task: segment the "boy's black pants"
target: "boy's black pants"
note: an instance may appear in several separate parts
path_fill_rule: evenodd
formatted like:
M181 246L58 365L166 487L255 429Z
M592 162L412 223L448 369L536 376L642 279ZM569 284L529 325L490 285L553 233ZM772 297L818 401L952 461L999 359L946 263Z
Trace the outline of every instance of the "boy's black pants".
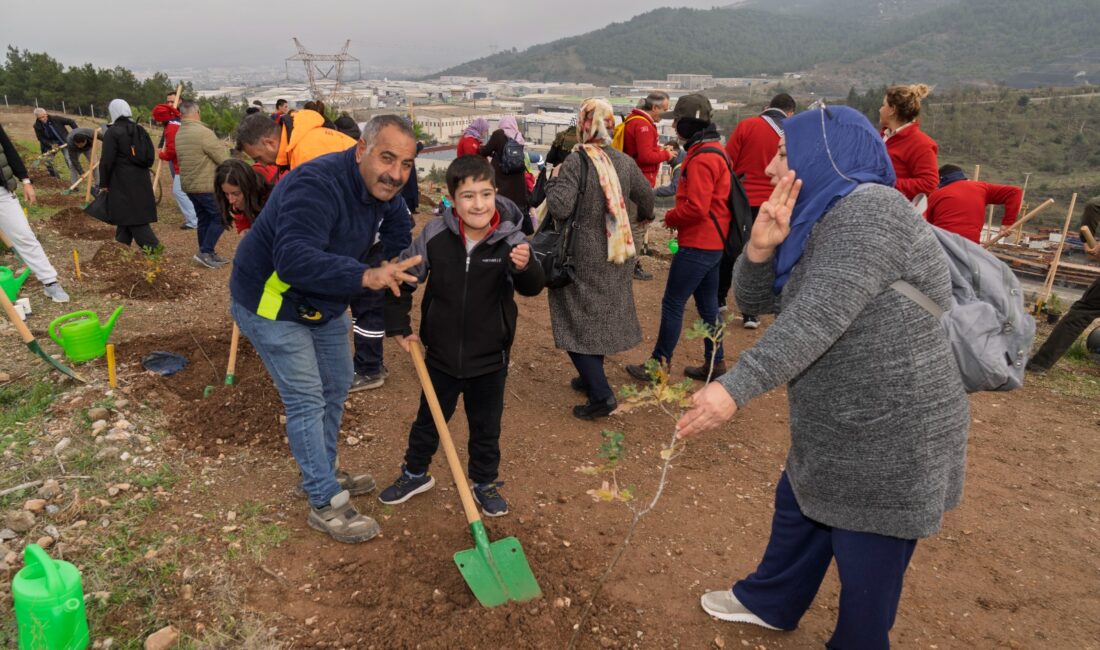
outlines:
M469 426L468 475L473 482L483 484L497 481L500 458L499 441L507 368L474 378L459 379L428 365L428 371L445 418L449 422L456 408L459 395L463 397L464 406ZM433 455L438 449L439 437L426 399L422 392L417 418L411 427L405 461L407 471L413 474L421 474L427 471Z

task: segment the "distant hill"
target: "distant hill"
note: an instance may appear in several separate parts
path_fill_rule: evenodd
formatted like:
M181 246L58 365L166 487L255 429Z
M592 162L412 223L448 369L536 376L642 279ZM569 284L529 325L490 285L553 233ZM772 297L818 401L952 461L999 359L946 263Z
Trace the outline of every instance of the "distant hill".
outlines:
M1071 79L1077 68L1089 71L1100 82L1100 45L1096 44L1095 29L1100 23L1100 3L1096 0L750 0L739 4L707 10L661 8L589 33L534 46L522 51L503 52L455 66L439 74L483 76L538 81L589 81L595 83L621 83L636 79L664 78L667 73L704 73L719 76L740 76L813 70L861 80L868 84L913 80L942 84L966 82L1001 82L1022 72L1063 68Z

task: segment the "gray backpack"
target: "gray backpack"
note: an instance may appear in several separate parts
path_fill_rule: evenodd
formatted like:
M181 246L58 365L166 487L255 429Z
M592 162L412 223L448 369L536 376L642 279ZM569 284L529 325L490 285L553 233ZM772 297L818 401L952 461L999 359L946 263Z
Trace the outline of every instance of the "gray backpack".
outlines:
M953 299L953 306L946 312L916 287L904 281L894 282L890 287L915 302L941 321L960 370L966 392L1014 390L1023 384L1026 363L1036 332L1035 319L1025 310L1023 294L1018 280L1009 267L984 248L954 233L932 226L933 231L949 262Z

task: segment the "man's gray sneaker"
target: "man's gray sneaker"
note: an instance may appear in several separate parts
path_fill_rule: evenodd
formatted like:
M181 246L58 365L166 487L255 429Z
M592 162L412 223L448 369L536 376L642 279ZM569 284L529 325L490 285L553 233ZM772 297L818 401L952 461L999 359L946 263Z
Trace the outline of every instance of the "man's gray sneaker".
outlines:
M346 471L337 468L336 473L336 479L341 488L348 491L353 496L359 496L368 494L376 489L376 483L372 476L366 473L353 475ZM295 496L303 498L307 496L299 481L294 490Z
M219 266L227 264L231 261L230 260L215 253L209 253L210 256Z
M357 543L369 540L381 533L381 528L375 520L359 513L351 503L349 492L345 490L338 493L330 499L329 505L319 508L312 508L307 520L308 525L312 528L328 534L335 540L344 543Z
M742 604L733 594L731 589L723 591L715 591L704 594L701 599L702 608L710 615L724 621L744 623L755 625L771 630L780 630L782 629L768 624Z
M205 267L214 269L219 267L219 265L209 254L200 252L194 255L192 259L196 262Z
M42 286L46 296L57 303L67 303L70 301L70 297L61 286L58 282L54 282Z

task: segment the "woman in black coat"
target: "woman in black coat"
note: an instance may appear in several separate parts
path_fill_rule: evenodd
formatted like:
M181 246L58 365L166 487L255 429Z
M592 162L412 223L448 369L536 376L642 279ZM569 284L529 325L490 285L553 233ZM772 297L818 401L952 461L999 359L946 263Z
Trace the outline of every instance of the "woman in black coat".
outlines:
M100 193L106 193L107 222L116 226L116 241L129 246L135 239L141 249L155 249L161 244L149 224L157 221L156 203L153 191L150 169L154 161L155 151L147 132L133 121L130 107L124 100L116 99L109 103L109 111L112 122L103 138L103 145L100 163Z
M528 193L525 169L511 174L503 173L500 166L500 160L503 154L505 145L510 138L522 145L526 145L514 117L506 116L501 119L499 128L491 134L490 139L479 149L479 154L490 158L495 175L495 179L498 193L516 203L525 217L522 225L524 234L532 234L528 206Z

